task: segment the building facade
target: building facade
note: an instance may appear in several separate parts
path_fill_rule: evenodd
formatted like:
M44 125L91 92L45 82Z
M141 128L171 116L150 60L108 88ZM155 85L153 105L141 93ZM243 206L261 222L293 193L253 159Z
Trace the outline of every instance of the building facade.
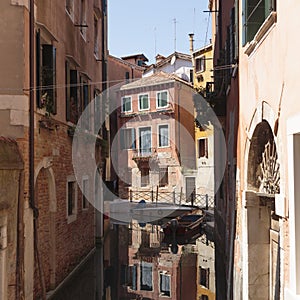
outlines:
M190 195L195 189L195 185L189 184L191 176L195 173L194 132L193 109L193 89L191 85L175 76L163 73L158 73L153 75L122 86L116 100L120 104L118 112L118 133L115 144L118 150L119 191L122 198L129 198L130 191L155 191L172 193L173 191Z
M297 91L295 81L299 72L299 62L293 58L293 51L298 47L298 41L294 37L298 23L296 11L300 6L295 0L286 4L278 1L210 1L211 9L215 13L213 25L219 24L214 44L221 63L221 54L225 52L224 63L231 71L229 80L225 86L226 116L224 129L227 143L227 168L223 183L223 188L216 197L216 232L217 238L216 251L221 255L216 257L220 269L216 269L217 299L298 299L300 295L299 289L298 230L297 219L298 205L297 190L298 174L297 170L298 162L299 105L297 103ZM278 57L285 58L278 63ZM225 269L225 275L218 271ZM237 51L232 50L238 45ZM231 46L235 40L235 47ZM233 84L238 80L238 85Z
M98 170L94 170L94 176L81 178L81 183L76 181L72 163L72 146L74 129L81 114L93 98L101 93L106 72L105 60L106 54L106 6L104 1L82 1L78 3L74 1L12 1L1 1L1 19L6 25L0 30L1 48L1 102L0 106L1 120L1 174L0 219L1 229L0 270L0 299L32 299L43 298L57 287L95 247L95 215L93 206L88 201L92 199L100 201L101 195L98 189L103 165L101 146L96 146L96 158ZM92 117L88 124L91 134L99 134Z

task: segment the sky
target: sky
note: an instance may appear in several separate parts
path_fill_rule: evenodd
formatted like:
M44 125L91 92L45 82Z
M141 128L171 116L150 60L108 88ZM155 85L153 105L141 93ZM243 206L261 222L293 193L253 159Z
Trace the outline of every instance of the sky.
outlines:
M183 1L179 0L108 0L108 47L110 54L119 57L125 56L133 54L142 53L149 59L149 63L154 63L156 54L167 56L176 51L189 54L189 33L194 33L194 49L198 49L209 43L211 36L211 15L203 10L208 10L208 0L187 0ZM176 19L176 24L173 20Z

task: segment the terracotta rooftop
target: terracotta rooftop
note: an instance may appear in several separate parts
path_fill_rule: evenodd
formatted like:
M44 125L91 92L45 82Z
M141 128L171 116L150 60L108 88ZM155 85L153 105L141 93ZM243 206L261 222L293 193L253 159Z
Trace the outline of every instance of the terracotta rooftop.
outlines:
M121 88L121 90L125 90L130 89L141 87L150 86L177 81L186 85L192 88L193 86L192 84L182 79L176 75L163 72L158 72L146 77L145 77L124 85Z

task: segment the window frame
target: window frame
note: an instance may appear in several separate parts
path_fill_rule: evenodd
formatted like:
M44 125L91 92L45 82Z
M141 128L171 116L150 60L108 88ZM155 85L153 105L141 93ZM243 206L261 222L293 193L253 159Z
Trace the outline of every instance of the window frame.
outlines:
M80 22L80 33L83 39L86 41L87 37L87 0L80 0L80 10L79 14Z
M157 143L158 148L166 148L170 147L170 128L169 124L159 124L157 127L157 131L158 135L157 133L158 138ZM161 127L165 127L166 125L168 128L168 132L167 130L168 134L167 138L168 144L166 145L160 145L160 138L161 134L160 133L160 129Z
M171 290L171 275L166 273L167 272L159 272L159 295L160 297L164 297L171 298L172 295ZM168 277L169 279L169 295L166 295L166 292L168 291L162 291L162 276Z
M276 0L261 0L260 3L258 2L254 8L251 12L252 13L248 13L250 0L242 0L242 44L243 48L245 46L252 41L255 40L256 35L262 30L266 21L272 13L276 12L277 8L277 5ZM260 4L264 7L264 18L259 19L256 23L260 25L258 25L256 30L254 29L253 28L250 36L249 22L249 18L258 10L260 6L259 4Z
M168 166L164 167L160 167L159 170L159 187L167 187L169 184L169 179ZM164 169L164 173L163 171Z
M140 265L140 290L143 291L153 291L154 286L153 281L154 277L153 279L153 264L151 263L144 262L142 261ZM143 267L150 268L151 266L151 287L149 289L145 288L144 289L142 283L143 277L143 273L142 269Z
M141 168L140 169L140 187L145 188L143 187L148 187L150 184L150 168L148 167L143 167ZM146 170L147 170L146 175L142 173ZM142 179L145 178L147 179Z
M200 55L202 56L196 57L195 62L195 67L196 73L201 73L205 71L206 69L206 62L205 55ZM199 61L199 66L197 66L198 64Z
M94 55L96 58L97 60L99 57L99 41L98 43L99 35L99 21L98 17L94 14L94 20L93 18L94 24L93 22L94 28L93 27L94 31Z
M71 175L72 176L68 176L66 182L66 211L67 223L69 224L75 221L77 218L78 208L77 210L78 202L78 187L77 182L75 176ZM69 208L69 183L73 183L74 185L74 203L72 208L72 212L70 215Z
M65 61L65 84L66 86L65 91L66 113L66 121L71 123L76 124L79 118L79 109L78 105L79 101L78 90L78 78L79 73L74 65L67 59ZM74 99L73 108L71 102L71 97L75 98ZM70 81L75 78L77 80L73 82ZM71 115L73 111L74 115ZM72 74L73 71L73 76Z
M197 141L197 158L200 159L204 158L207 159L209 158L208 143L208 138L206 137L201 137L203 138L198 138ZM202 142L203 140L204 144L203 146L204 148L204 155L201 155L200 150L200 142Z
M126 128L121 128L120 131L120 149L123 150L135 150L137 148L136 141L136 132L134 127L130 127ZM130 130L131 132L131 138L132 140L131 147L127 147L128 143L125 141L125 137L124 132Z
M143 94L139 94L138 97L138 110L141 111L146 111L150 109L150 100L149 93L141 93ZM140 97L144 97L142 96L147 96L147 100L148 106L147 108L141 108Z
M121 112L124 113L128 113L133 112L132 101L132 96L123 96L121 99ZM126 99L126 98L130 99L130 110L124 110L124 99Z
M46 38L45 34L42 29L37 29L35 33L36 47L36 84L37 88L36 93L36 106L41 109L47 106L42 100L43 96L49 92L50 95L52 95L52 108L50 113L53 115L57 114L57 92L56 88L57 74L57 48L53 44L53 40ZM50 75L52 71L52 75L49 79L49 73ZM46 52L48 54L46 57Z
M169 91L167 90L163 90L161 91L157 91L156 94L156 109L160 109L167 108L169 105ZM158 105L159 103L158 95L163 93L166 93L167 95L167 104L164 106L160 106Z
M87 211L89 208L89 202L88 198L90 197L89 186L89 177L86 175L85 174L82 178L82 196L81 207L83 211ZM87 182L87 191L85 191L85 187L84 182ZM85 196L87 193L87 197Z
M142 152L140 151L142 150L141 147L141 136L140 131L145 128L150 128L150 153L152 152L153 146L152 128L152 126L140 126L142 127L138 127L138 151L141 155Z
M74 0L66 0L65 7L66 12L72 21L73 23L74 21ZM70 4L72 5L68 6L68 2L72 3ZM68 7L72 8L69 11Z

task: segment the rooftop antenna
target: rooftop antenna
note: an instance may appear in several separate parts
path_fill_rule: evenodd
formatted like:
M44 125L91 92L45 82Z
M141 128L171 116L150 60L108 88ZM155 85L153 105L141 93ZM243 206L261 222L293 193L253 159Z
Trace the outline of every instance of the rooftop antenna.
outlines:
M175 17L173 20L174 24L174 52L176 52L176 25L177 21Z
M156 29L156 25L154 28L154 60L157 54L157 40Z
M193 34L195 31L195 22L196 12L196 8L194 8L193 21Z

